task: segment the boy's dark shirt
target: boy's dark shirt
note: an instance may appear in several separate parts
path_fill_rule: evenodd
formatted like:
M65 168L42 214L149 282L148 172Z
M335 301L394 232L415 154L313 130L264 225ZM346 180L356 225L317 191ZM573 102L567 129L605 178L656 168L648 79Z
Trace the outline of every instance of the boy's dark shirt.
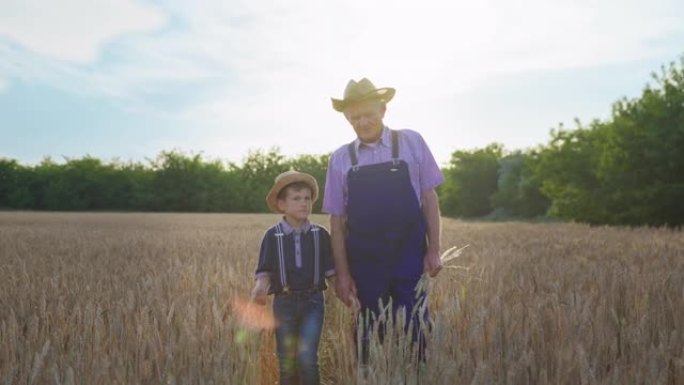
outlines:
M292 227L283 219L281 222L284 257L286 268L286 277L289 290L295 291L308 290L314 288L314 232L318 231L319 243L319 253L320 262L318 290L326 290L325 278L334 275L334 265L331 250L330 237L329 233L324 227L306 222L299 231ZM266 231L261 244L260 253L256 272L256 276L270 275L270 283L269 294L280 294L283 290L280 278L280 268L277 239L275 234L278 233L277 226L273 226ZM298 237L300 246L300 257L297 259L297 241Z

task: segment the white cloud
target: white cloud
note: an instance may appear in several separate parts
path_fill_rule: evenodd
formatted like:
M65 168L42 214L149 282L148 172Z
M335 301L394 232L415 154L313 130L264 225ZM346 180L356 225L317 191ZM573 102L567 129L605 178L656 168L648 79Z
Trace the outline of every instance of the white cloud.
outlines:
M0 5L0 35L8 38L43 56L76 63L89 63L97 59L103 45L112 39L128 33L153 31L159 29L165 22L164 15L152 7L128 0L79 0L57 1L25 0L5 0Z
M180 116L190 122L204 122L214 128L205 140L205 149L225 148L228 153L235 147L250 148L256 141L263 149L279 143L286 154L329 151L353 136L341 116L331 111L329 96L340 96L347 79L368 76L379 86L395 86L399 91L389 110L387 122L395 127L411 127L419 129L430 143L439 159L446 160L456 144L492 142L472 122L454 112L454 95L466 93L482 81L498 73L598 66L642 59L661 53L662 47L655 43L661 38L682 30L682 25L673 22L676 10L638 3L605 4L591 1L552 3L537 0L511 5L503 1L477 2L472 3L423 1L420 8L389 1L358 1L332 5L306 4L297 9L284 10L260 1L262 9L238 11L242 20L238 28L221 24L221 11L185 10L193 20L204 20L206 28L197 28L195 39L206 45L213 39L224 42L236 55L217 55L214 59L240 74L235 83L226 82L225 89L210 100L183 111ZM540 128L546 134L548 125Z
M132 1L92 0L53 2L6 0L0 6L0 57L12 59L0 61L0 76L48 83L67 90L112 99L141 114L151 111L204 128L206 148L225 148L227 152L261 143L263 148L279 143L288 153L330 151L330 147L308 150L312 143L340 143L352 134L338 115L330 110L329 96L340 96L348 78L370 77L377 85L395 86L399 91L387 118L402 125L425 128L425 136L451 142L461 134L453 128L469 124L453 114L454 95L462 95L493 75L525 71L566 69L597 66L644 59L681 50L665 41L684 32L684 7L676 0L574 0L474 1L470 2L427 0L411 3L388 0L355 0L346 2L250 0L184 2L179 0L161 1L155 8ZM182 93L185 101L170 108L161 107L152 99L174 97ZM158 30L167 18L173 22L163 31ZM305 138L296 137L301 132L309 133ZM3 36L14 44L1 41Z
M137 3L108 0L72 2L70 7L50 2L12 0L0 8L0 34L48 57L31 61L44 63L33 67L37 77L46 76L53 82L65 79L63 86L89 88L108 97L129 98L138 103L148 94L163 91L166 85L181 82L210 81L215 84L215 99L225 98L240 102L236 95L248 93L253 97L309 83L327 91L323 95L337 94L350 77L369 76L377 82L411 88L448 89L452 92L464 91L493 72L583 67L637 59L656 54L662 47L653 42L684 27L679 21L684 13L675 2L607 1L584 0L553 2L534 0L512 3L502 0L466 2L421 1L420 5L384 0L370 2L361 0L328 4L310 0L288 3L273 0L253 1L206 1L195 3L169 1L158 5L178 24L165 32L113 40L127 32L157 30L165 18L158 10ZM106 41L118 60L97 66L71 66L49 59L92 61ZM13 75L31 71L20 67ZM26 54L17 61L27 61Z

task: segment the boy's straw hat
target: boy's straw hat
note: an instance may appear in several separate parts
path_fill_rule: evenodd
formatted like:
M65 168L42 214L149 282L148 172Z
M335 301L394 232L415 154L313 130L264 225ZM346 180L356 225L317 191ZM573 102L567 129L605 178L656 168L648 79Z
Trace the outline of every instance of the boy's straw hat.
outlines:
M309 174L296 171L286 171L277 176L273 186L265 199L270 210L275 213L281 213L282 211L278 208L277 199L278 195L283 188L292 183L301 182L308 184L311 189L312 196L311 198L313 203L317 200L318 194L318 184L315 178Z
M348 83L345 89L343 99L339 99L331 98L333 107L336 111L341 112L349 105L357 102L369 100L378 100L384 103L388 102L395 96L395 89L390 87L380 88L376 88L371 81L366 78L364 78L357 82L352 79Z

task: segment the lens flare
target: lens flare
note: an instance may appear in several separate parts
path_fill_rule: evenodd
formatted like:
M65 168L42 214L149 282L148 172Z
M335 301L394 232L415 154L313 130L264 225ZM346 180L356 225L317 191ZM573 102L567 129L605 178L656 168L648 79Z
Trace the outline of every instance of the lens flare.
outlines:
M250 300L238 297L235 297L232 303L233 311L241 325L245 328L251 330L271 330L275 328L275 320L271 311L267 306L257 304Z

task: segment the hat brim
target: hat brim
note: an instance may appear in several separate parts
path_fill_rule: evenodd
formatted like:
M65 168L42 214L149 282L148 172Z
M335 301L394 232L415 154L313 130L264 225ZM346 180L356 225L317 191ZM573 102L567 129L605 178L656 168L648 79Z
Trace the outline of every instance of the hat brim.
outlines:
M343 112L346 107L353 104L365 101L372 100L377 100L382 102L387 103L392 100L395 94L396 90L390 87L386 87L377 89L367 94L357 97L346 99L339 99L331 98L333 107L337 112Z
M315 203L318 197L319 191L318 184L315 178L309 174L301 173L293 173L279 178L269 192L266 198L267 205L272 212L277 213L282 213L278 206L278 195L283 188L290 184L298 182L304 182L311 188L312 196L312 203Z

